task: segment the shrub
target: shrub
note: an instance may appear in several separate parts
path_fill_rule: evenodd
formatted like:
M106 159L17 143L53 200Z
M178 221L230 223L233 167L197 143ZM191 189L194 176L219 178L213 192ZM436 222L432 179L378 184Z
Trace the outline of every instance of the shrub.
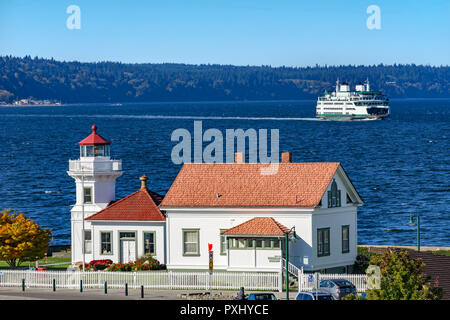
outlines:
M92 271L103 270L105 269L113 263L112 260L108 259L105 259L101 260L94 260L90 261L86 266L85 264L85 270ZM82 265L81 264L79 268L82 269Z
M145 256L138 259L134 262L110 264L107 268L108 271L139 271L158 270L162 270L166 269L166 265L162 264L156 259L150 256Z

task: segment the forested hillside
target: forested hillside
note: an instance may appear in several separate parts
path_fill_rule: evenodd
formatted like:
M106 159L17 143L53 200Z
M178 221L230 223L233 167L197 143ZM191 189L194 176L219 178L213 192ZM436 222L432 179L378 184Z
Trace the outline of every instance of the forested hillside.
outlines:
M93 102L185 101L216 100L272 100L295 99L314 99L326 89L333 89L337 78L349 82L352 86L369 78L372 88L383 90L390 98L450 98L450 66L437 67L418 65L328 66L304 67L300 68L259 66L204 65L168 64L128 64L112 62L85 63L75 62L63 62L50 59L32 58L28 56L22 58L3 56L0 59L0 102L7 103L26 98L59 100L63 103Z

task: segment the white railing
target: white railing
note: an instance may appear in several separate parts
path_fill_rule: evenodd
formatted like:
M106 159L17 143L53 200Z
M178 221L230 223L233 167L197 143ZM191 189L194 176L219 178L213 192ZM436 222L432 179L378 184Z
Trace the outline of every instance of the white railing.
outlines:
M368 277L364 274L327 274L313 273L315 274L300 273L299 279L298 283L299 291L312 291L315 287L316 283L320 283L321 280L338 279L344 279L349 281L353 283L356 287L358 292L365 292L367 288L367 281ZM318 278L316 281L316 276Z
M76 171L91 172L95 171L99 172L120 171L122 170L122 160L116 160L94 161L71 160L69 161L69 171Z
M43 271L21 270L2 270L0 273L0 287L16 287L21 285L24 278L26 287L37 287L52 288L54 279L56 288L80 288L80 281L82 281L83 288L103 288L106 281L109 288L124 288L126 282L129 288L140 288L140 287L156 289L209 289L211 280L211 289L216 290L238 290L241 286L248 290L263 290L278 291L281 287L279 273L260 273L216 272L211 275L211 279L208 272L177 272L169 271L115 272L99 271L95 272L69 271Z
M298 278L299 276L302 272L302 270L290 262L288 262L288 272L292 275ZM286 268L286 261L283 257L282 259L282 269L285 270Z

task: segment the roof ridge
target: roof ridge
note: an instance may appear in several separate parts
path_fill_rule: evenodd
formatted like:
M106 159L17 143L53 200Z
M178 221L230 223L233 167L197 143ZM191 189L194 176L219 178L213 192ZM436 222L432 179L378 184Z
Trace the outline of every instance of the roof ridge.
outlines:
M121 199L108 206L92 215L84 219L87 220L95 220L100 215L111 213L106 211L114 210L116 205L119 205L130 199L135 197L142 193L147 197L147 202L149 199L150 203L145 204L147 208L153 210L151 211L156 211L157 217L163 220L167 219L164 214L163 214L153 198L150 194L151 190L140 188L140 189ZM112 211L113 216L117 216L116 215L120 216L121 208L119 208L119 213ZM117 220L115 219L111 218L110 218L104 220L108 220ZM149 213L144 214L147 216ZM122 204L126 206L128 204ZM151 215L148 216L151 217ZM151 219L154 220L156 219Z
M114 202L106 207L97 212L92 215L91 215L84 219L89 219L101 213L107 209L108 209L114 206L119 203L120 203L126 199L129 198L134 195L138 193L138 192L142 190L140 189L123 198Z
M139 191L143 190L145 193L150 199L155 208L157 209L161 216L165 218L165 216L161 211L159 207L159 205L157 205L155 201L151 195L150 192L154 192L146 188L145 188L143 189L137 190ZM161 201L162 203L162 200Z

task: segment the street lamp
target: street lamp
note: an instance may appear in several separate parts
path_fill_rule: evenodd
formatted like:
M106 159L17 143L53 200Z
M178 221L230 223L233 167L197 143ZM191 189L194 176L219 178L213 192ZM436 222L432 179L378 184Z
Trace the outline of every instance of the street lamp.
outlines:
M410 217L409 225L412 227L416 225L417 225L417 251L420 252L420 217L419 213L414 213L416 214L411 214ZM416 220L416 224L413 219L415 216Z
M289 240L295 241L296 235L295 230L295 226L294 226L287 232L285 232L285 268L286 288L286 300L289 300L289 276L288 269L289 259L289 255L288 251L289 245L288 247Z

